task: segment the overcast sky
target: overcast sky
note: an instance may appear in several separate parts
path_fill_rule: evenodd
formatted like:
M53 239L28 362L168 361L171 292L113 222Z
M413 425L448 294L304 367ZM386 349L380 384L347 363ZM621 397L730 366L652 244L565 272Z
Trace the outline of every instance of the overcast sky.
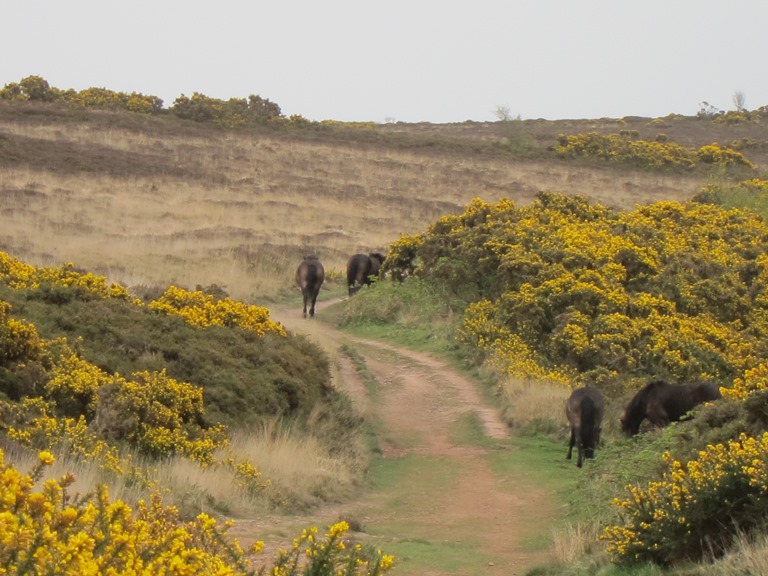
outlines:
M768 0L422 0L222 0L214 1L187 0L2 0L0 7L0 86L37 74L60 89L98 87L160 96L168 108L178 96L195 92L222 99L256 94L277 103L285 115L299 114L311 120L445 122L496 120L499 107L520 118L573 119L630 116L694 115L703 100L722 110L734 109L734 94L740 91L749 110L768 105Z

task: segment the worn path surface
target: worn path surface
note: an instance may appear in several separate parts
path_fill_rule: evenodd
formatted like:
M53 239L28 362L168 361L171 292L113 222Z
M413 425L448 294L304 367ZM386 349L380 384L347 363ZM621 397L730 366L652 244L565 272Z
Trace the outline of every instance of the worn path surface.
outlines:
M310 524L323 528L343 518L358 521L364 530L355 536L396 556L398 563L393 574L412 575L523 575L527 569L551 559L548 528L559 513L555 500L523 473L513 477L492 467L493 457L514 457L508 429L495 410L484 403L474 384L442 361L428 354L402 349L381 342L352 337L319 320L303 320L300 310L271 309L271 317L294 331L305 333L328 351L335 367L334 383L348 393L363 414L374 424L382 456L372 463L387 480L380 486L372 485L351 502L326 506L305 516L279 516L238 522L232 532L243 540L262 539L270 546L290 546L290 539ZM377 381L379 390L375 398L370 398L352 362L338 351L342 344L353 347ZM456 428L471 412L476 416L490 442L462 442ZM318 302L318 315L323 315L323 309L338 301Z

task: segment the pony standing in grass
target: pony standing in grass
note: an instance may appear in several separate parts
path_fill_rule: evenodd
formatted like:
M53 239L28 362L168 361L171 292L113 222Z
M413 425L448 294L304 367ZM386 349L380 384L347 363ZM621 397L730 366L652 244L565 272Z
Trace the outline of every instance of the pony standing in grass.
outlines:
M663 381L653 381L642 388L633 398L627 406L621 419L622 429L626 435L632 436L638 434L641 422L646 418L655 426L661 427L680 420L697 405L721 398L720 386L712 382L699 382L677 385L669 384Z
M571 460L573 447L577 446L577 466L582 468L583 460L594 458L594 454L600 439L601 426L604 414L604 399L602 394L597 388L589 387L581 387L573 391L566 403L566 415L571 427L569 446L566 458Z

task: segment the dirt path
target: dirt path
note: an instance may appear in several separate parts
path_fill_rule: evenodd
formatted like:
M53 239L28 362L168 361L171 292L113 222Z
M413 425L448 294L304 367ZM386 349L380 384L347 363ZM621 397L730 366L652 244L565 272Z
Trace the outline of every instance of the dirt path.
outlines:
M512 477L493 469L493 457L514 457L507 428L494 409L484 404L473 383L432 355L398 348L381 342L351 337L318 320L305 320L294 310L271 309L271 316L291 330L304 333L327 350L335 367L334 380L374 425L382 455L372 465L390 480L380 486L373 485L354 501L326 507L303 517L275 517L237 523L234 533L244 539L266 537L257 531L269 524L270 538L292 537L311 524L322 528L342 518L354 518L363 525L361 539L395 555L399 562L393 574L410 575L521 575L531 567L551 559L546 528L559 513L550 496L527 477ZM374 402L369 396L351 360L337 352L342 344L355 348L380 386ZM474 412L490 442L476 443L462 441L456 427ZM335 301L318 303L318 315Z

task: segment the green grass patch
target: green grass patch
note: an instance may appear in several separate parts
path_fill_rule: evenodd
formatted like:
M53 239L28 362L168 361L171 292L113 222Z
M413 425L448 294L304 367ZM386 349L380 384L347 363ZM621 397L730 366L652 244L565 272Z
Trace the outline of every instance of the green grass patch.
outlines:
M358 353L355 349L345 344L340 347L340 352L349 358L355 367L357 373L361 379L368 395L371 401L375 401L380 398L381 390L380 384L368 368L365 361L364 357Z
M478 576L488 574L489 564L488 556L482 552L479 547L471 543L442 542L438 540L412 539L414 540L393 540L387 542L387 552L393 554L397 560L396 573L405 575L412 574L455 574L465 576Z
M475 412L467 412L459 417L453 424L449 433L450 437L452 443L458 445L473 446L481 448L489 448L493 446L495 442L486 435L481 420Z
M338 320L338 325L359 336L386 340L411 349L440 353L455 352L457 347L454 338L456 324L460 319L464 304L416 278L410 278L406 282L380 281L346 301Z

